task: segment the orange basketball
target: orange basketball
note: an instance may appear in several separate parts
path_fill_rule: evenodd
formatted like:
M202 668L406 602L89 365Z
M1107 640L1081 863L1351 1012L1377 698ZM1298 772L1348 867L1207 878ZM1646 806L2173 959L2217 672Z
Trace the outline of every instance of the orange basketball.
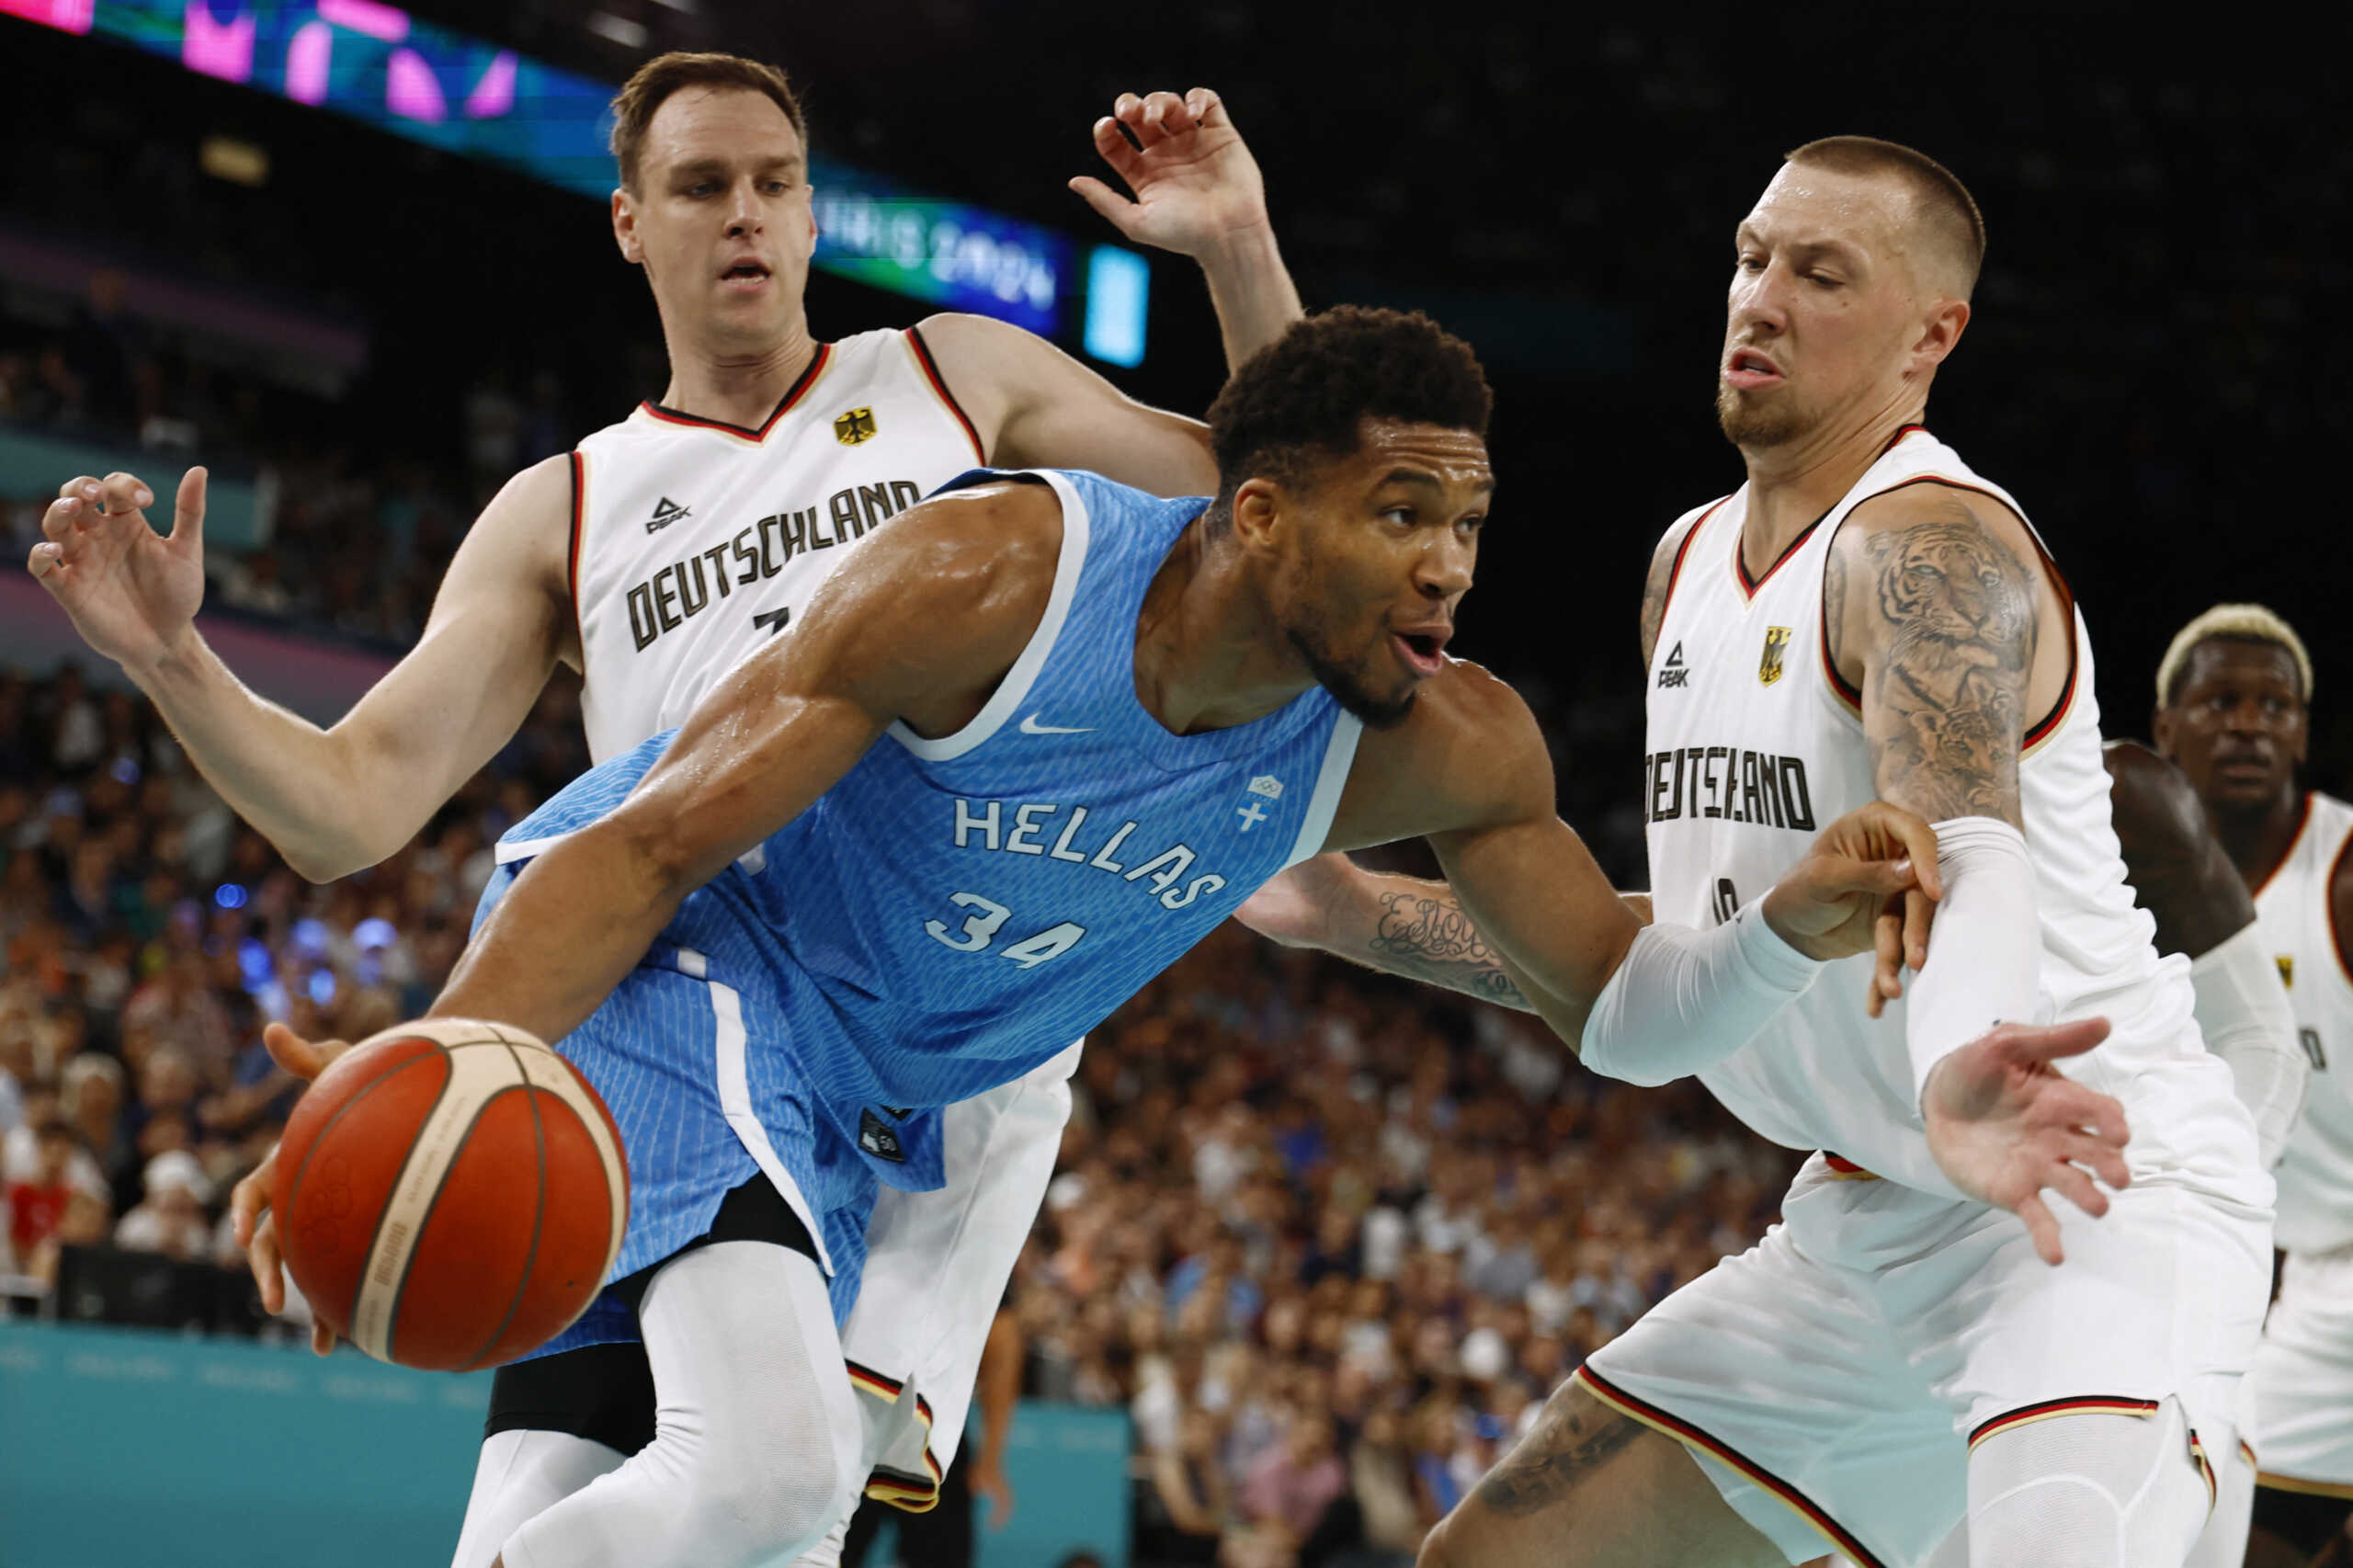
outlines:
M438 1018L396 1027L358 1044L334 1062L301 1098L279 1144L272 1199L287 1266L318 1318L374 1358L427 1370L465 1370L501 1363L541 1345L587 1308L620 1247L628 1209L627 1173L619 1134L602 1100L568 1062L524 1031L479 1020Z

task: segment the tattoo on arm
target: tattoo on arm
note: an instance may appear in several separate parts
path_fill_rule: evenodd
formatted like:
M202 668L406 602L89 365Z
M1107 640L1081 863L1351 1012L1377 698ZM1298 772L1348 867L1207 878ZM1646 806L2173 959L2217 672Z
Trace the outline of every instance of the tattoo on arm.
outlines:
M1876 779L1881 795L1934 821L1970 815L1995 816L2017 825L2020 820L2018 777L2025 699L2036 644L2036 575L1956 496L1927 521L1862 536L1860 567L1875 623L1863 707Z
M1525 1011L1532 1006L1450 893L1434 897L1402 892L1381 892L1378 923L1369 944L1371 951L1381 957L1381 969Z
M1593 1472L1642 1435L1643 1428L1630 1418L1611 1412L1596 1416L1560 1412L1546 1415L1507 1459L1480 1482L1475 1494L1490 1511L1506 1517L1526 1517L1563 1501Z

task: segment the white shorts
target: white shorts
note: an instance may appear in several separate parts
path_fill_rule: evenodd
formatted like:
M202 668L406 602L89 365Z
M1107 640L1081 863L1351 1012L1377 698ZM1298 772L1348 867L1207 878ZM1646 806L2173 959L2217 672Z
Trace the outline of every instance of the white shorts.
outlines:
M2234 1409L2242 1375L2255 1351L2268 1288L2270 1213L2149 1181L2116 1194L2109 1214L2096 1221L2053 1196L2067 1261L2056 1269L2042 1263L2015 1215L1835 1168L1818 1153L1802 1170L1784 1202L1784 1217L1757 1245L1672 1294L1575 1374L1589 1393L1685 1443L1733 1508L1799 1564L1834 1546L1868 1568L1922 1561L1966 1514L1968 1454L1976 1442L2026 1422L2082 1410L2150 1415L2171 1395L2224 1451L2235 1448Z
M842 1331L843 1348L865 1426L869 1495L917 1513L930 1508L963 1434L983 1347L1052 1176L1072 1103L1069 1081L1079 1062L1083 1040L1012 1083L947 1108L942 1131L946 1186L917 1194L883 1187L867 1226L869 1251L858 1299Z
M2257 1460L2259 1484L2290 1491L2353 1499L2353 1246L2319 1254L2289 1254L2278 1300L2273 1305L2249 1375L2252 1395L2251 1441Z

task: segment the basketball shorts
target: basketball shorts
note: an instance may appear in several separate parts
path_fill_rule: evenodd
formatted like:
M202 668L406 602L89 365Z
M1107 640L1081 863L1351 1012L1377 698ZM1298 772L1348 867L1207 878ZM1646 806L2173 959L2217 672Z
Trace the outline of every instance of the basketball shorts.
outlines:
M2067 1260L2056 1268L2040 1262L2023 1222L2008 1212L1836 1168L1818 1153L1802 1169L1784 1201L1783 1220L1756 1245L1675 1292L1574 1374L1596 1398L1685 1443L1731 1506L1798 1564L1836 1548L1866 1568L1892 1568L1922 1561L1965 1516L1967 1458L1972 1445L2023 1422L2084 1410L2153 1416L2167 1396L2179 1398L2208 1472L2235 1449L2236 1398L2260 1331L2269 1266L2270 1214L2179 1187L2147 1181L2116 1194L2109 1215L2096 1221L2052 1196Z
M1070 1078L1080 1060L1081 1041L1016 1081L947 1108L943 1118L944 1186L932 1191L880 1189L866 1230L863 1284L843 1324L843 1348L865 1421L870 1495L915 1512L930 1508L963 1436L983 1347L1051 1178L1071 1106Z
M2353 1500L2353 1246L2319 1254L2290 1254L2249 1376L2253 1414L2250 1441L2256 1456L2261 1486Z

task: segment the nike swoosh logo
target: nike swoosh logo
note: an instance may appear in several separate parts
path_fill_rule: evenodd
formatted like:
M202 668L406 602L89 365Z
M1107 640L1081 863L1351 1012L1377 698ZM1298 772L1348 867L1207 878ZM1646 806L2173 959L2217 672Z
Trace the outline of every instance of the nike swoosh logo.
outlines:
M1024 718L1018 726L1020 733L1034 735L1061 734L1092 733L1088 728L1051 726L1039 723L1037 715L1033 713Z

